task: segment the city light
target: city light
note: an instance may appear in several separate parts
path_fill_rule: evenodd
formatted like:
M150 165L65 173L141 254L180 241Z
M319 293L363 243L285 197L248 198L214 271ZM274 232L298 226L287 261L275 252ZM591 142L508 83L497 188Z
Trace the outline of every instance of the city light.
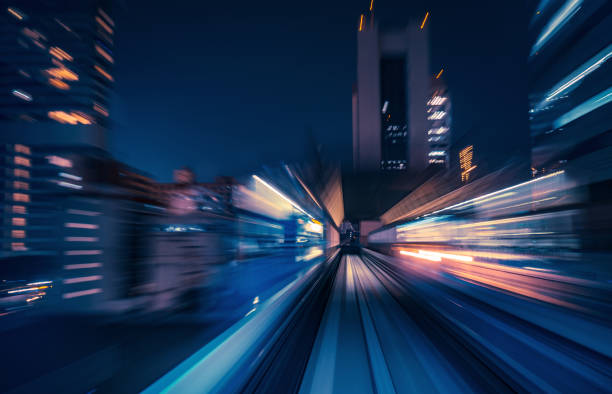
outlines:
M568 0L551 19L551 20L542 31L538 37L531 50L530 56L534 54L540 50L578 11L580 8L582 0Z
M420 26L421 31L424 27L429 16L429 12L426 12L425 16Z
M446 116L446 112L444 111L435 111L435 112L428 116L428 120L438 120L443 118Z
M7 7L7 11L12 15L19 20L23 20L24 18L23 14L22 14L17 10L14 8L9 7L8 9Z
M544 100L546 101L550 101L561 94L569 91L582 81L583 79L596 70L612 57L612 43L582 65L569 76L567 77L554 87Z
M314 217L308 213L302 208L275 188L265 181L256 175L251 176L257 181L261 183L290 204L291 205L299 211L310 217L312 219L314 219Z
M363 29L364 20L364 16L362 13L360 17L359 31L361 32Z
M580 104L555 120L553 124L555 128L559 128L607 104L612 101L612 86Z
M438 73L435 78L435 79L439 79L443 73L444 69L442 68Z
M12 92L13 95L22 99L26 101L32 101L32 96L28 93L24 91L16 89L13 89Z

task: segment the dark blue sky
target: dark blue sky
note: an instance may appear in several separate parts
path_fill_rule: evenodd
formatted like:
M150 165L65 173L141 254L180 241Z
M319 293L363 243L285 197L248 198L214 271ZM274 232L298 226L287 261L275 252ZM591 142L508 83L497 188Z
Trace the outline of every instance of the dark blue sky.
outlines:
M164 181L170 180L172 169L186 165L194 168L200 180L209 180L219 174L238 175L257 169L260 165L300 159L306 151L307 129L312 129L316 140L350 166L351 154L351 90L355 79L356 29L360 13L367 10L370 2L346 0L316 2L272 1L263 2L243 1L226 2L192 1L154 2L143 0L127 0L117 16L116 53L116 98L112 107L116 125L111 133L111 151L119 159ZM431 11L431 70L443 68L453 95L454 123L459 135L475 125L491 124L505 118L499 133L507 135L524 126L525 100L522 36L523 9L488 1L439 1L428 8L425 1L378 0L374 4L383 27L407 22L411 17L421 18L427 10ZM484 97L493 94L496 100Z

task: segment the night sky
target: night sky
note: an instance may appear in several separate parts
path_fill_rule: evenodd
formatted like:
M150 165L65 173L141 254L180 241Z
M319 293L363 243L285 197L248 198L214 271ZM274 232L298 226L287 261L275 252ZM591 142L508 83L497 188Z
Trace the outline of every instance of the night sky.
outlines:
M314 2L278 1L171 1L126 0L116 16L116 97L112 106L115 125L110 136L110 151L119 159L163 181L170 181L173 169L187 165L195 170L199 180L212 180L215 175L242 175L257 169L262 165L302 159L307 149L309 129L328 154L336 155L348 168L351 158L351 89L355 80L356 30L360 14L369 8L369 2L345 0ZM496 126L490 131L500 138L510 138L519 130L526 129L526 93L524 75L524 9L519 5L504 5L489 1L415 1L375 0L375 11L383 27L404 25L410 18L420 19L430 10L432 74L442 68L453 98L453 129L457 136L475 127Z

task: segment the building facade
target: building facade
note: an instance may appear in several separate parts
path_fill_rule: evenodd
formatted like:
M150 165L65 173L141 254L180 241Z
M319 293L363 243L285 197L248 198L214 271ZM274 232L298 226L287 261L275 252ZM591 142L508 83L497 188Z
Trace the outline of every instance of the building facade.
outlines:
M353 163L355 171L404 170L420 171L428 166L428 147L427 136L428 124L426 109L430 89L429 52L427 25L413 22L401 30L381 32L373 18L370 24L364 23L363 18L357 36L358 47L357 62L357 82L353 94Z
M431 94L427 104L427 119L430 123L427 133L427 140L429 148L428 155L428 164L444 166L448 169L450 161L449 153L451 138L451 125L452 121L451 108L451 99L446 85L439 74L432 79L431 88Z

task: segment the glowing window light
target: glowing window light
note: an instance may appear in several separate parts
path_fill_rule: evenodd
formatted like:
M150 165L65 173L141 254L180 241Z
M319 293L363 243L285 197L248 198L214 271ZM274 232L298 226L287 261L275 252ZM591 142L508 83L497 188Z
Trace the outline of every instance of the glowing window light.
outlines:
M16 152L25 154L30 155L31 153L30 147L20 144L15 144L14 147L14 151Z
M100 227L99 226L95 224L81 223L67 222L69 223L65 223L65 227L67 228L71 228L90 229L97 229Z
M77 181L81 181L82 179L82 177L75 175L63 172L60 172L58 175L65 178Z
M18 214L27 214L27 209L25 206L19 205L16 205L12 206L12 212Z
M13 184L13 188L16 189L29 190L29 185L27 182L19 181L14 181Z
M58 79L53 78L49 78L48 80L49 84L50 84L56 88L60 89L61 90L68 90L71 88L70 87L67 83L62 81Z
M113 29L104 21L98 16L97 17L96 15L95 20L104 30L110 34L113 34Z
M72 161L68 159L59 156L53 155L49 155L51 156L46 156L46 158L50 164L52 164L56 166L67 168L71 168L72 166Z
M311 218L312 219L314 219L314 217L308 213L298 205L279 191L275 188L262 179L256 175L253 175L253 178L257 181L258 181L267 187L282 198L299 211L305 214Z
M88 255L98 255L102 254L102 250L69 250L63 253L67 256Z
M429 100L427 104L431 106L436 105L440 105L444 103L447 99L446 97L438 96L434 96Z
M81 124L88 125L92 123L90 119L84 114L80 112L74 112L68 113L64 111L48 111L48 117L59 122L59 123L75 125L80 123Z
M20 156L15 156L14 159L14 164L28 167L31 167L31 162L29 158L27 158Z
M437 151L433 151L429 152L428 156L445 156L447 152L438 150Z
M100 46L96 45L95 44L95 49L97 53L101 55L102 57L110 63L114 63L114 60L110 54L109 54L103 49Z
M98 242L100 238L96 237L82 237L68 236L70 237L66 237L63 239L67 242Z
M568 0L553 17L551 20L541 32L532 48L530 55L534 54L538 51L570 20L578 11L583 0Z
M446 133L449 129L448 127L440 127L432 129L431 128L428 132L428 135L438 135Z
M612 101L612 87L609 88L584 102L558 118L553 124L555 128L559 128L601 107Z
M54 78L62 80L74 81L78 81L80 77L76 73L69 69L65 67L57 67L51 68L45 70L46 74Z
M30 197L28 194L20 193L13 193L13 201L22 202L30 202Z
M24 14L23 14L18 10L14 8L8 7L7 9L8 13L9 13L19 20L23 20L24 18Z
M361 14L360 19L359 30L360 32L363 31L364 20L364 16L365 15Z
M439 79L443 73L444 71L443 67L436 76L435 79Z
M426 12L425 16L420 26L420 29L421 31L424 27L429 16L429 12Z
M435 112L431 114L428 118L428 120L438 120L443 118L446 116L446 112L444 111L435 111Z
M114 27L115 26L114 22L103 9L99 8L98 7L98 11L103 18L112 26Z
M72 183L61 181L57 183L59 184L57 185L68 188L75 189L79 190L83 188L83 186L74 184Z
M11 221L12 225L15 226L25 226L26 224L26 219L21 217L13 217Z
M13 89L12 92L13 95L21 99L29 102L32 101L32 96L28 93L22 90L17 89Z
M470 174L477 166L473 165L472 161L473 159L473 144L460 151L459 156L460 166L461 170L461 178L462 182L466 182L469 180Z
M596 70L608 60L612 57L612 43L582 65L570 75L553 87L544 101L550 101L554 98L562 93L573 90L581 80Z
M64 265L63 269L67 270L86 269L97 268L102 267L102 263L84 263L82 264L72 264Z
M11 246L12 251L27 251L28 249L23 242L13 242L12 241Z
M88 282L101 280L103 278L102 275L93 275L89 276L79 277L64 279L63 282L65 284L71 284Z
M109 113L107 109L101 105L97 103L94 103L93 108L95 111L106 117L110 116L109 115Z
M49 53L56 58L61 61L65 60L70 61L74 60L72 56L71 56L66 52L60 48L58 47L50 47L49 49Z
M94 68L97 71L103 76L110 81L114 81L113 77L107 72L98 65L95 65Z
M26 237L25 231L23 230L12 230L11 233L11 237L13 238L17 238L22 239Z
M102 289L98 288L93 288L95 289L91 289L80 291L65 293L61 296L65 299L70 299L79 297L84 296L102 293Z
M66 25L61 21L59 19L55 18L54 20L62 27L63 27L66 31L71 32L73 31Z

